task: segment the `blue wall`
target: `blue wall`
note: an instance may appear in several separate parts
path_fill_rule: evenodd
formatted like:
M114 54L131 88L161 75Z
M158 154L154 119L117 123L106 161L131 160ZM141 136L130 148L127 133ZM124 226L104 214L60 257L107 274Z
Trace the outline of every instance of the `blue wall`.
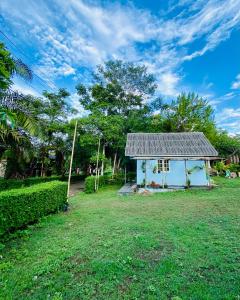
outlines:
M186 181L185 164L184 160L169 160L169 172L153 173L154 166L157 166L157 160L146 160L146 184L150 184L153 180L157 184L161 185L166 184L169 186L186 186ZM187 176L190 180L190 186L206 186L208 183L205 166L205 162L202 160L186 160L186 166L187 170L190 170L196 166L203 167L202 169L197 169L191 171L193 172ZM142 164L145 160L137 160L137 184L140 185L142 184L145 178L145 174L142 169Z

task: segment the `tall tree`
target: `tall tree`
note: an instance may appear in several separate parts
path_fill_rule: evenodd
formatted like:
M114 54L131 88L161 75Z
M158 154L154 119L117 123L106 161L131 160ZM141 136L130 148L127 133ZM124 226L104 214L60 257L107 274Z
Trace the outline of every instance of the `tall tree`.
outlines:
M102 137L102 143L106 149L106 153L111 157L113 161L116 159L116 153L118 153L118 161L117 165L119 165L120 160L124 153L123 151L127 132L133 131L132 125L136 125L138 131L145 127L140 125L145 122L145 117L151 112L146 103L149 99L153 97L156 87L154 75L148 73L146 67L127 62L117 61L110 61L101 66L98 66L97 71L94 76L94 83L89 87L80 84L76 87L80 100L81 105L89 112L88 118L88 123L92 123L94 128L92 131ZM137 125L136 119L139 121Z
M169 105L165 104L162 106L161 113L161 118L164 116L165 120L163 125L166 131L174 132L195 131L201 131L205 133L210 135L212 131L216 132L215 129L213 110L206 100L193 93L187 94L183 93L177 97L177 100L173 100Z

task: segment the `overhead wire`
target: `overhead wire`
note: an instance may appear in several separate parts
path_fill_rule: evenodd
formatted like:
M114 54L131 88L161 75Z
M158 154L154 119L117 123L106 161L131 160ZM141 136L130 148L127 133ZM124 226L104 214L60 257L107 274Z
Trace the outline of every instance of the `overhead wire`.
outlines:
M11 44L25 57L29 60L31 59L30 56L26 55L10 38L0 29L0 34L6 38L10 43ZM51 90L54 91L54 89L47 84L46 80L45 80L34 71L32 71L33 75L39 79L40 80L39 82L43 87ZM51 83L51 85L55 86L55 85L52 81L48 80L49 83ZM45 76L47 75L43 73L44 72L37 71ZM12 55L17 59L19 59L20 58L15 55ZM29 64L30 66L32 65L30 64ZM29 82L28 84L30 85Z

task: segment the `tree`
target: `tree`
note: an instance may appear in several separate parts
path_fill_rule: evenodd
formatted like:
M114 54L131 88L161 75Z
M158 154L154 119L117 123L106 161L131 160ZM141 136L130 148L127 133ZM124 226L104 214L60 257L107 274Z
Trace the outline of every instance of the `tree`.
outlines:
M187 94L183 93L177 97L177 100L173 100L169 105L165 104L162 106L161 113L161 117L164 117L163 125L164 131L173 132L201 131L210 137L212 132L216 133L215 127L213 111L212 107L208 104L207 100L205 100L197 95L193 93Z
M235 136L230 137L226 131L219 130L215 136L213 140L213 144L216 148L218 150L220 158L221 157L227 157L231 155L238 154L239 156L240 152L240 136L237 135Z
M97 66L97 71L94 75L95 80L101 85L105 86L109 83L115 83L122 88L125 93L131 95L137 95L143 98L148 98L150 94L151 96L154 95L157 86L153 74L149 74L145 65L138 65L131 62L124 62L120 60L115 61L111 60L102 65Z
M69 115L72 115L76 112L70 106L67 100L70 94L64 89L59 89L57 93L52 93L45 91L43 93L43 108L40 104L40 109L38 112L38 116L42 134L40 147L39 148L39 155L41 163L41 174L44 175L47 171L47 169L52 168L58 175L63 175L65 171L65 157L68 153L70 149L69 132L69 128L68 119ZM55 164L51 166L52 160L49 159L49 153L52 152L55 159Z
M19 59L15 59L11 54L6 48L4 44L0 42L0 88L1 92L8 89L12 84L12 78L15 74L20 76L27 80L32 80L32 76L33 76L32 72L26 64L24 63Z
M94 76L94 83L89 87L80 84L76 87L80 100L80 104L90 113L85 119L85 133L89 135L89 131L96 141L97 136L102 138L103 150L113 161L116 161L116 155L118 155L118 159L116 166L120 165L120 161L124 155L124 148L127 133L133 131L133 126L136 126L135 130L141 130L144 128L145 118L151 111L146 103L154 94L156 87L154 76L148 73L146 67L120 61L108 61L103 66L99 66Z

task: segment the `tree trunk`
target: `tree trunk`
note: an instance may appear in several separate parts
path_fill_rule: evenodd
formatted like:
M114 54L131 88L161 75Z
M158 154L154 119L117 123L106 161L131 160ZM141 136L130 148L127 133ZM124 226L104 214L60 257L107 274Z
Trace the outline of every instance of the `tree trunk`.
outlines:
M117 164L117 170L119 170L120 169L120 165L121 159L120 157Z
M115 152L113 166L112 177L112 179L115 173L116 163L117 156L117 152Z
M41 168L41 172L40 177L43 177L44 167L43 161L42 160Z

